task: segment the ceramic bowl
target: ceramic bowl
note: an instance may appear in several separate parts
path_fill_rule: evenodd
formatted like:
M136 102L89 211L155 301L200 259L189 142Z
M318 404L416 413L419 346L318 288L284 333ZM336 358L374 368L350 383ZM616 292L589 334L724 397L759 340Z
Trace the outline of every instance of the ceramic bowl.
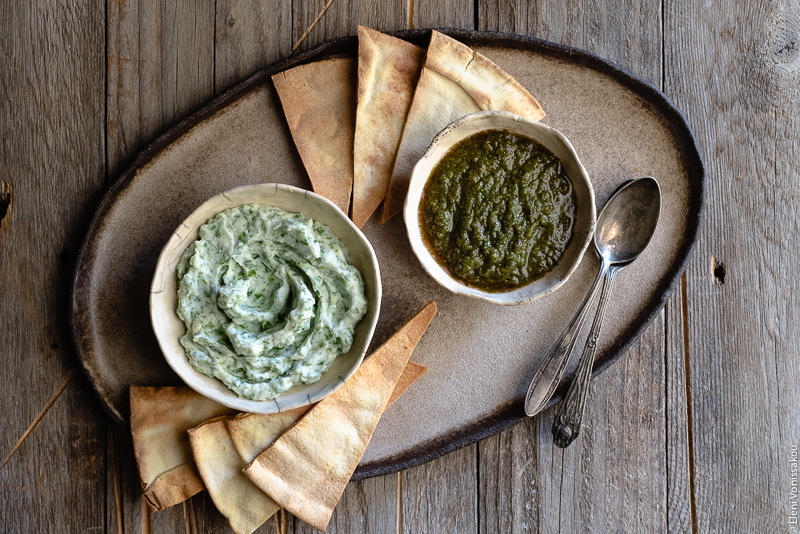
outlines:
M442 286L454 293L499 304L509 305L525 303L541 297L561 287L576 269L592 239L596 221L595 199L592 184L570 141L558 131L541 123L527 120L511 113L487 111L468 115L450 124L437 135L413 170L403 213L411 247L425 270ZM419 205L424 187L431 173L439 162L457 142L484 130L506 130L532 138L542 144L560 159L573 186L577 205L572 237L562 258L552 270L541 278L527 285L503 292L487 292L471 287L452 277L448 269L439 264L423 240L419 217Z
M193 212L175 231L162 251L158 260L151 288L150 305L152 325L164 356L174 371L195 391L228 407L251 413L275 413L317 402L339 388L355 371L362 361L371 339L378 319L382 292L378 262L372 246L360 231L338 207L322 196L291 186L276 184L263 184L241 187L224 192L208 200ZM190 365L179 339L186 333L186 326L177 314L177 281L176 268L184 249L197 239L200 226L217 214L232 207L252 203L277 207L289 212L297 212L328 226L343 242L349 253L351 262L362 274L368 306L366 314L356 326L350 351L336 358L332 366L317 383L296 385L275 400L255 401L239 397L219 380L200 373Z

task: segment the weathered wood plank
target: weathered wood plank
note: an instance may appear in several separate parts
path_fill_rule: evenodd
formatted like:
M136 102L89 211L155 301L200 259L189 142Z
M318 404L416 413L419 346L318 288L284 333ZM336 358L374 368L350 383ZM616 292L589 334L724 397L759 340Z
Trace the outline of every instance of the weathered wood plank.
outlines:
M406 470L400 473L401 523L399 532L436 534L444 532L454 532L463 533L478 532L478 508L477 445L471 445L423 465Z
M218 94L237 82L241 81L259 69L289 55L293 43L292 36L292 12L288 3L280 0L261 1L257 0L219 0L216 7L215 87Z
M0 409L5 417L0 435L0 457L5 458L25 431L78 365L70 341L67 304L72 266L93 206L105 186L103 25L103 2L90 0L71 3L0 4L0 47L3 51L0 85L3 94L0 104L0 334L0 376L4 378ZM5 533L47 532L57 525L62 532L83 532L104 529L103 500L104 484L104 418L79 370L40 422L0 470L0 523Z
M413 0L412 22L414 28L453 28L476 29L475 20L475 3L471 0L450 0L446 1L424 0Z
M690 419L687 408L686 348L684 336L688 328L687 318L684 313L684 306L686 290L684 274L681 286L674 291L665 307L666 327L666 407L667 473L667 523L669 532L691 532L693 518L692 487L692 477L689 444Z
M585 529L594 532L619 531L666 531L666 449L664 321L661 316L618 362L595 380L588 402L581 436L569 449L562 451L553 445L551 430L553 414L551 409L527 423L480 444L481 480L481 523L490 531L498 524L507 532L567 532ZM544 3L500 0L479 3L479 29L526 34L585 49L612 60L657 85L661 82L661 35L659 6L642 1ZM524 446L513 446L526 441L519 434L534 432L534 437ZM493 457L510 458L497 464ZM496 475L490 470L492 465L503 475ZM537 480L525 484L523 477ZM505 480L496 485L493 479Z
M305 50L327 40L356 34L358 24L357 3L352 0L334 0L322 17L299 46L298 50ZM293 44L297 42L309 28L327 4L329 0L307 0L293 2L292 22L293 20L292 37Z
M664 321L661 313L624 356L610 369L596 379L590 401L594 403L589 417L584 426L577 473L564 473L564 479L575 476L578 480L575 525L592 532L667 532L667 478L664 346Z
M479 490L480 532L501 532L511 534L531 532L539 532L543 480L551 475L540 466L537 450L541 445L549 447L546 441L541 443L540 435L549 436L549 428L544 428L541 423L545 418L537 417L522 422L513 428L498 435L478 443L480 467Z
M330 39L357 34L357 26L362 25L381 31L389 31L407 28L407 2L384 2L373 0L355 2L351 0L333 0L333 2L319 21L311 30L297 49L305 50ZM293 5L293 43L297 42L316 19L328 3L328 0L310 0L306 1L295 1Z
M800 30L800 11L797 4L778 1L732 6L687 1L665 5L665 91L686 114L703 151L707 167L707 212L694 260L687 272L688 351L691 406L697 531L732 532L789 532L789 447L800 444L800 414L797 409L800 379L797 279L793 261L800 251L795 237L799 221L793 206L798 201L797 130L800 107L797 35Z
M109 177L113 180L126 162L163 131L211 98L214 90L214 2L210 0L169 2L154 0L125 1L109 0L107 12L108 39L107 62L108 69L107 122L108 163Z

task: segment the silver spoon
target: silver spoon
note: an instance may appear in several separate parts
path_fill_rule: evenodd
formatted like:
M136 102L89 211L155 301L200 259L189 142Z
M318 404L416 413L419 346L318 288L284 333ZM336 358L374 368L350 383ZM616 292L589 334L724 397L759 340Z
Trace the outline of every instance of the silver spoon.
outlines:
M580 309L545 358L532 379L525 399L525 412L530 417L542 410L552 396L562 377L577 337L588 313L589 305L603 281L603 289L597 314L588 341L572 383L554 423L553 429L557 445L564 447L577 437L602 318L613 281L620 269L634 261L647 246L653 234L659 217L661 199L659 186L655 178L647 177L623 183L611 196L599 214L594 239L595 248L602 261L600 271Z

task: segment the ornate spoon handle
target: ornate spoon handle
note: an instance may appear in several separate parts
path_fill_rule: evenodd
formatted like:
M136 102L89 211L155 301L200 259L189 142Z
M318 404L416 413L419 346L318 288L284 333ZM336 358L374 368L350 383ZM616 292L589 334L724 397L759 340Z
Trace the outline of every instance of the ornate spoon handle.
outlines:
M532 416L542 410L552 396L563 375L576 340L587 315L590 303L594 298L607 270L606 264L604 263L580 309L543 360L531 381L525 400L525 411L528 416Z
M618 266L611 266L606 273L597 312L591 328L587 342L578 364L573 380L563 400L558 409L552 428L555 443L558 447L565 448L575 440L579 433L586 400L590 388L591 372L603 318L613 282L617 274L622 267Z

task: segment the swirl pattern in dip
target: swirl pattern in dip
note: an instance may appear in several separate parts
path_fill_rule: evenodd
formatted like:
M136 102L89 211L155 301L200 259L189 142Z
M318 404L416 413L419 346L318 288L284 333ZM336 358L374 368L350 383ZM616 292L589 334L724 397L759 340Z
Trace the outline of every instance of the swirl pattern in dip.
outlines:
M199 229L199 238L186 249L178 266L178 316L186 323L187 333L180 339L190 363L197 371L219 379L239 396L255 400L274 399L298 383L314 383L328 370L336 357L350 350L356 325L367 309L362 276L350 263L345 247L329 228L302 215L271 207L252 204L229 209L212 218Z

